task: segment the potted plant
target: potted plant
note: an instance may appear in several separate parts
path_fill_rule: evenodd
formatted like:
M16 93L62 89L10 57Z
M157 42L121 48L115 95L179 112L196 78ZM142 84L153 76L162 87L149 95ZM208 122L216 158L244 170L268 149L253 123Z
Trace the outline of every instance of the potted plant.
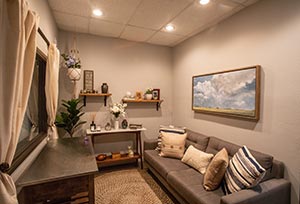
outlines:
M80 101L80 99L72 99L67 101L66 100L62 100L63 103L62 104L66 109L66 111L62 112L61 111L59 116L58 114L56 118L55 124L57 127L62 128L69 133L72 138L76 129L81 125L87 122L85 121L80 121L80 117L85 113L80 110L84 107L83 106L77 107Z
M78 56L79 51L77 50L71 50L71 54L64 54L64 53L61 55L63 58L65 62L65 66L68 68L68 72L67 74L71 80L79 80L81 75L81 62L79 57Z
M153 89L152 88L148 88L147 90L146 88L145 95L145 99L150 100L151 100L153 95L152 96Z
M110 108L110 112L114 115L115 123L114 127L115 129L119 129L119 118L121 114L124 118L125 116L125 109L127 106L127 104L116 103Z

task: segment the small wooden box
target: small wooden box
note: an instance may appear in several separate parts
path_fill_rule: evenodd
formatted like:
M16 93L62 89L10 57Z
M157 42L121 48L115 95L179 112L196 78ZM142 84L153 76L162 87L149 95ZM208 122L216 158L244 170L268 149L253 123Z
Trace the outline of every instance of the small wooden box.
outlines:
M114 159L121 158L121 154L118 152L113 152L112 155L112 159Z

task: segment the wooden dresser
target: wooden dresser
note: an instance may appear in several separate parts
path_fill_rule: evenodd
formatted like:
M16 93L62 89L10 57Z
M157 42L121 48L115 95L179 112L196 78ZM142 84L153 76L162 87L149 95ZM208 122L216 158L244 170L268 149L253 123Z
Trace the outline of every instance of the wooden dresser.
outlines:
M91 140L88 138L79 137L77 138L68 138L49 141L45 147L30 167L24 173L16 183L18 188L21 188L18 198L20 204L71 204L94 204L94 175L98 170L93 151Z

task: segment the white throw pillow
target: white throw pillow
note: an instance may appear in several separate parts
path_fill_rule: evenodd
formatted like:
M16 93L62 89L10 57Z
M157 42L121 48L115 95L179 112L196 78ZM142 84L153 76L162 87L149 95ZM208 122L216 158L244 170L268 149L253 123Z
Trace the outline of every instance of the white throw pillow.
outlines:
M173 133L182 134L186 133L186 128L184 127L179 127L171 125L168 126L160 125L158 140L158 147L157 145L156 149L160 154L161 150L161 132L169 132Z
M186 133L182 134L180 134L169 132L161 132L161 149L160 156L177 158L181 159L184 153L185 147L185 143L187 135Z
M190 145L184 155L181 161L185 163L199 171L201 174L205 174L206 170L206 169L214 155L212 154L206 153L202 151L197 149L191 145Z

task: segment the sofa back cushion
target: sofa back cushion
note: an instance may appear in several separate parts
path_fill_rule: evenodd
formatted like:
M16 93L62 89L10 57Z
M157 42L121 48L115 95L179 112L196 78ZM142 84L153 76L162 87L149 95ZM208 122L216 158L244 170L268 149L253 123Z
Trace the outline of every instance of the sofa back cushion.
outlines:
M195 132L188 129L186 130L187 136L185 147L187 148L191 145L192 145L196 148L202 151L206 151L207 146L209 141L209 137L200 133Z
M241 146L225 141L215 137L210 137L208 145L206 151L208 153L216 154L218 152L223 148L225 147L227 151L230 158L234 156L234 155L241 147ZM252 150L250 150L250 151L254 158L258 161L261 166L267 170L272 168L273 162L273 157L269 155Z

